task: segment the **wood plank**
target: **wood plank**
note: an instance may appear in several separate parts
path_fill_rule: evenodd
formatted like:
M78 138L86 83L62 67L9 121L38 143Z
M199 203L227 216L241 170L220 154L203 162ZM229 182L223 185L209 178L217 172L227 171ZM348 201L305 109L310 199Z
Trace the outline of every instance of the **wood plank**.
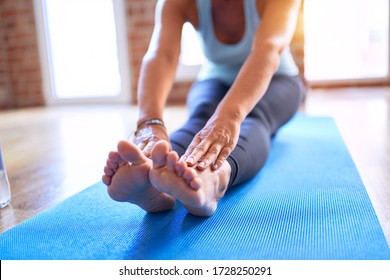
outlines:
M116 144L119 139L125 139L135 127L138 112L136 107L128 105L81 105L79 106L45 107L5 111L0 112L0 140L3 150L3 155L12 191L12 201L9 206L0 210L0 233L5 231L91 185L100 180L107 155L109 151L116 148ZM309 91L302 110L310 115L328 115L334 118L365 185L389 244L390 244L390 87L378 87L362 88L316 89ZM165 118L169 131L177 129L186 119L186 109L181 106L167 107Z

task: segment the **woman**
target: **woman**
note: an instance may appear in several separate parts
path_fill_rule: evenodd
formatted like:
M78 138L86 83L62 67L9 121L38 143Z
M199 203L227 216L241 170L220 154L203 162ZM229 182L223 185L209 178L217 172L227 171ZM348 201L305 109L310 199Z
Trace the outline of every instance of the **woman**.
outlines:
M156 8L155 25L149 48L143 60L138 89L140 113L133 144L125 140L118 143L118 151L110 153L104 170L103 181L108 187L108 193L114 200L134 203L150 213L172 209L177 198L193 215L208 216L213 214L227 189L253 177L263 166L268 154L272 135L296 113L303 96L303 87L288 47L294 32L301 2L296 0L160 0ZM197 80L192 87L188 97L189 119L181 129L168 137L162 118L164 106L173 83L180 53L181 28L185 22L190 22L200 34L207 62L202 67Z

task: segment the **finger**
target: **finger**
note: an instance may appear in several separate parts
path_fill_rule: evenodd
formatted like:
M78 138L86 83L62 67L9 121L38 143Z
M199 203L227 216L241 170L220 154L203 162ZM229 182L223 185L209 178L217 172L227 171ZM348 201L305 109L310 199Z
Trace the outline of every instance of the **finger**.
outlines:
M185 153L181 158L181 159L179 160L184 161L188 164L191 164L192 159L189 158L189 157L201 141L200 140L196 135L195 137L190 144L187 149Z
M200 160L207 152L211 144L209 139L204 139L196 146L186 160L187 164L188 164L191 166L192 166Z
M204 170L208 167L213 163L215 162L218 156L219 155L223 145L219 142L216 142L210 147L204 157L202 158L197 166L198 169L200 170Z
M147 142L143 141L141 142L136 144L137 148L141 149L139 150L144 150L145 146L146 146Z
M150 157L151 153L151 151L155 143L154 141L149 141L146 146L142 149L143 153L146 157Z
M225 160L227 159L230 154L232 150L233 149L229 146L225 147L224 147L219 154L215 162L212 166L212 170L214 170L214 171L220 168Z

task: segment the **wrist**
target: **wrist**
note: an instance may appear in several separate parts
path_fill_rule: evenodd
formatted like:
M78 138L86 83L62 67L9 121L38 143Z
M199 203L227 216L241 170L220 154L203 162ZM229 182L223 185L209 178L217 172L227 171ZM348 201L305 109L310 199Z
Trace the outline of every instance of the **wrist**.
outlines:
M165 124L163 120L159 118L148 118L150 119L139 120L137 123L137 127L135 133L134 131L134 136L137 136L139 131L140 131L146 128L159 127L161 127L165 132L166 130Z
M128 140L134 142L132 143L137 143L140 141L142 142L149 138L158 139L162 139L166 140L169 139L165 125L160 124L160 122L156 123L155 121L151 121L154 123L150 123L149 120L145 120L137 126L137 129L135 130L129 135Z
M148 106L141 104L139 106L139 110L137 125L141 124L141 123L150 119L158 119L162 120L163 118L163 111L159 109L158 110L159 106L157 104L153 104L153 102L148 102Z
M218 108L216 111L216 115L220 118L225 120L229 120L241 124L245 117L237 108L224 106L225 107Z
M160 118L147 118L149 119L139 120L137 123L137 131L144 126L159 125L165 128L165 124L163 120Z

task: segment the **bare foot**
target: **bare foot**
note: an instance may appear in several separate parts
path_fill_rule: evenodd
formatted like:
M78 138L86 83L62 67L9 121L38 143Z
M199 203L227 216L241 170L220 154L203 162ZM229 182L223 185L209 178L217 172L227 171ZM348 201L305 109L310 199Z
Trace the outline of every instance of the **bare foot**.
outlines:
M149 172L153 162L145 156L142 151L128 141L120 141L118 144L118 152L110 152L104 171L105 175L104 174L102 180L108 187L107 191L110 197L114 200L122 202L129 202L137 205L149 212L158 212L171 209L175 203L175 199L169 195L156 190L151 184L149 180Z
M212 171L210 167L203 171L200 171L192 167L188 167L186 163L178 160L178 156L176 152L169 151L169 146L167 142L161 140L154 145L151 155L153 166L149 174L151 182L156 189L160 191L171 195L181 202L191 214L202 216L211 216L216 210L218 202L222 197L226 191L230 176L231 169L229 164L226 161L218 171Z

